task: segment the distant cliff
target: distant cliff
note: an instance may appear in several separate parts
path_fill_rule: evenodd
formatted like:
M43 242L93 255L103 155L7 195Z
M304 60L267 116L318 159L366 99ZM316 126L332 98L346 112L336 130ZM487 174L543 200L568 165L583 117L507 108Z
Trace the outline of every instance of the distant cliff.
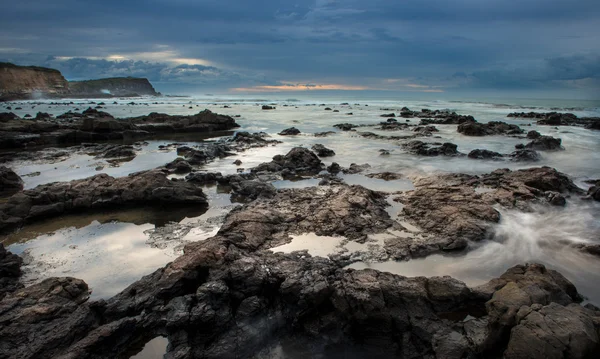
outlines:
M0 101L42 98L89 97L131 97L147 95L159 95L147 79L127 77L80 81L67 81L58 70L47 68L31 66L20 66L9 63L0 63Z
M123 77L117 78L110 78L94 80L80 81L73 81L69 82L69 88L71 93L80 96L89 96L108 95L126 97L146 95L150 95L154 96L159 95L152 86L148 79L143 78Z
M69 91L68 81L62 75L58 70L40 67L30 66L19 66L9 63L0 63L0 100L5 100L31 98L38 96L45 96L58 97L65 96Z

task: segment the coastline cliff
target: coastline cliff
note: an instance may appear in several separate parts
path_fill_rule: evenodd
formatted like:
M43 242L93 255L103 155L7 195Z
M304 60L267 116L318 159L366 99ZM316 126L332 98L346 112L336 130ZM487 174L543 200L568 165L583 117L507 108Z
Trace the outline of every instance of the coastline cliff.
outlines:
M134 97L147 95L156 96L161 95L155 91L149 80L145 78L122 77L80 81L67 81L59 70L34 66L20 66L9 63L0 63L0 101L21 100L41 98L94 97Z

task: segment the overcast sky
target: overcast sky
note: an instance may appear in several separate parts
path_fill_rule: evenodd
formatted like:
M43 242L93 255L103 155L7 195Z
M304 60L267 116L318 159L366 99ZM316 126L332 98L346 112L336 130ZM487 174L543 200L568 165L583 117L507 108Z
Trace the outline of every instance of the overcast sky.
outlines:
M600 98L600 0L291 0L110 0L100 1L68 0L0 0L3 4L0 14L0 60L25 65L41 65L60 69L69 80L122 76L148 77L159 90L191 92L237 93L312 90L381 90L454 94L478 92L561 94L578 97Z

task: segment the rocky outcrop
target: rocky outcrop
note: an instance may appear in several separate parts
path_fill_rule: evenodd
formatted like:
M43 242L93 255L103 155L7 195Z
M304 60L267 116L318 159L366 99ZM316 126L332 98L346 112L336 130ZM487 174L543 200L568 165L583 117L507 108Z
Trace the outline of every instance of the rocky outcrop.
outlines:
M144 116L132 118L118 119L106 112L90 108L80 113L69 112L54 118L36 121L11 120L5 124L0 131L0 149L7 148L17 148L29 145L60 145L113 140L128 140L148 138L157 135L168 133L206 133L232 130L239 126L232 117L216 114L207 110L188 116L170 115L154 113Z
M321 144L316 144L312 146L312 150L316 152L316 154L320 157L328 157L335 156L335 152Z
M499 159L505 156L497 152L484 149L476 149L469 152L468 156L469 158L478 159Z
M120 178L114 178L105 174L101 174L81 180L76 180L69 182L59 182L42 185L30 190L26 190L12 196L5 202L0 204L0 232L6 232L18 228L24 224L68 213L104 208L119 207L137 204L164 206L175 206L185 204L193 204L206 205L205 196L201 189L190 183L182 181L172 181L167 178L168 171L153 170L134 174Z
M31 66L19 66L9 63L0 63L0 101L27 99L37 96L63 96L68 94L68 83L61 73L57 70L47 68Z
M466 122L459 125L457 131L462 134L468 136L476 136L499 135L517 135L523 133L523 131L519 126L498 121L491 121L487 123L470 122Z
M263 172L278 172L285 177L293 177L299 175L314 175L320 172L323 167L321 160L312 152L305 148L299 147L295 147L285 155L278 155L274 156L272 161L267 163L263 163L252 169L252 172L258 173Z
M124 77L116 77L114 78L108 78L92 80L78 81L69 81L69 89L70 95L77 97L104 97L108 96L123 97L154 96L161 95L155 91L148 79L144 78Z
M456 156L461 154L457 150L457 145L450 143L426 143L421 141L415 140L402 145L402 147L410 153L422 156Z
M293 127L285 129L279 133L279 135L286 136L293 135L297 135L301 133L297 128Z
M0 197L11 195L22 190L24 185L22 180L13 170L9 168L4 166L0 166Z
M534 150L543 151L548 151L565 150L561 145L561 138L556 138L549 136L542 136L540 135L527 144L526 143L525 148Z
M537 125L564 126L580 126L588 129L599 130L600 128L600 118L596 117L586 117L580 118L571 113L559 113L555 112L543 113L531 112L527 113L523 112L518 113L517 112L506 115L508 117L515 117L522 118L537 119Z
M14 291L22 287L22 286L18 281L21 274L21 267L23 260L18 256L6 250L1 242L0 245L0 302L6 294Z
M407 192L395 199L404 205L402 213L403 218L425 231L421 240L398 241L388 245L388 250L392 256L398 259L428 254L440 250L453 250L465 248L470 241L479 241L487 238L490 233L491 225L498 222L501 217L494 207L498 204L506 208L530 209L531 203L565 204L559 198L555 198L556 194L583 194L582 190L576 186L567 176L549 167L542 167L515 171L504 169L480 176L452 174L422 178L414 182L415 190ZM475 191L479 186L490 190L482 193Z

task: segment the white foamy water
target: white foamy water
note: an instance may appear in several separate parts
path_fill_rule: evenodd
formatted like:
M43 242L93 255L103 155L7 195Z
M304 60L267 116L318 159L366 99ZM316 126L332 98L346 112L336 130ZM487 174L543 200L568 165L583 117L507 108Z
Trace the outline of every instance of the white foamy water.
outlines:
M480 285L501 274L511 266L531 262L537 262L559 271L575 284L580 292L596 304L600 304L600 258L580 251L570 246L583 243L600 244L600 204L593 202L572 202L565 208L541 207L535 212L527 213L511 210L501 210L501 222L496 226L494 240L475 244L467 254L448 255L432 255L425 258L399 262L393 261L375 263L357 262L348 267L357 269L370 268L391 272L405 276L432 276L449 275L463 281L469 285Z

